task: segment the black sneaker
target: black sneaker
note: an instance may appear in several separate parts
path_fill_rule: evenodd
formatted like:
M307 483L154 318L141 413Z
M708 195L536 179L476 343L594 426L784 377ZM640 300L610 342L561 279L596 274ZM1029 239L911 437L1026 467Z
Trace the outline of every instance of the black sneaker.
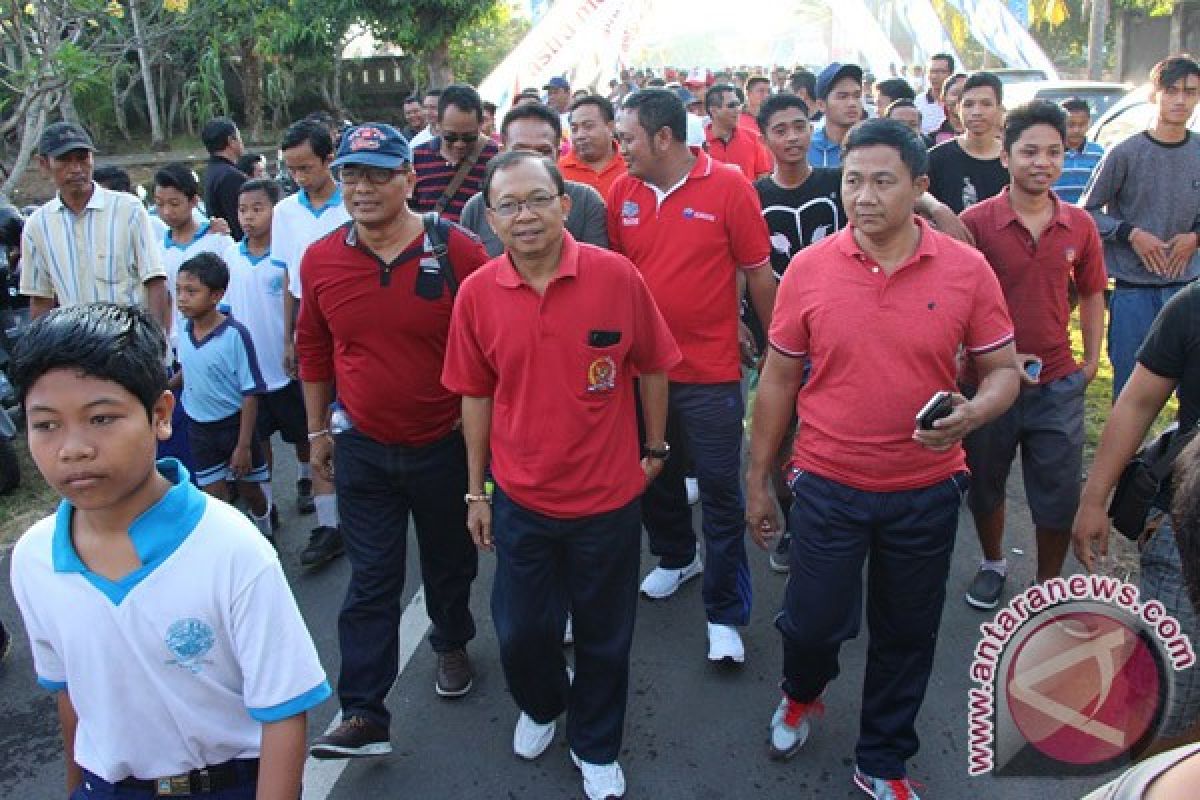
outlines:
M460 648L452 651L437 653L438 668L435 684L435 690L438 695L445 698L455 698L463 696L469 692L473 683L473 671L465 649Z
M997 608L1005 585L1005 576L991 569L986 569L981 567L977 572L966 593L965 600L972 607L982 610L991 610Z
M791 533L786 531L780 537L775 547L771 552L769 558L769 565L771 570L776 573L785 574L789 573L790 569L790 561L789 554L791 538Z
M296 482L296 502L298 514L307 515L315 512L315 503L312 492L312 480L303 477Z
M322 526L313 529L309 542L300 555L300 562L303 567L314 567L326 563L341 555L344 551L343 539L340 533L340 529L326 526Z
M309 751L312 757L318 759L355 758L386 755L392 752L388 730L361 716L351 716L346 718L332 731L314 740Z

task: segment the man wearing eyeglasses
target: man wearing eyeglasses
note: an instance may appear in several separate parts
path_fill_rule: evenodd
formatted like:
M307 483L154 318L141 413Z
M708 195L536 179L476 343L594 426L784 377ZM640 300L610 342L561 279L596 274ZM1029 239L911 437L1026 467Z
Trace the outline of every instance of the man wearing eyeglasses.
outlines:
M343 716L340 726L314 741L310 754L319 759L390 754L389 713L383 702L398 673L398 638L409 519L415 523L427 610L432 623L430 642L439 659L435 689L443 697L460 697L471 689L472 674L465 648L476 632L468 604L478 558L467 531L463 496L467 489L466 453L459 425L461 400L441 386L440 376L456 286L488 259L477 239L455 224L442 228L451 275L444 271L429 245L422 218L406 205L416 181L410 151L399 131L388 125L370 122L346 133L333 163L352 221L309 246L301 261L302 302L297 326L296 349L304 390L313 468L334 481L346 555L351 565L350 583L338 623L342 665L338 688ZM330 416L336 379L339 409Z
M512 151L492 161L483 183L489 222L504 243L506 256L494 259L464 283L452 319L443 382L461 395L469 467L468 526L479 548L497 553L492 609L507 684L520 711L512 745L517 757L536 760L552 742L558 717L566 711L566 738L590 800L623 797L626 783L619 763L636 607L641 528L640 496L670 456L664 437L667 399L666 371L681 359L678 348L637 269L625 257L576 241L564 227L572 204L555 163L532 152ZM570 679L559 642L569 604L575 616L575 680ZM646 437L639 456L634 377L645 417ZM490 496L483 483L489 463L497 486Z
M751 131L741 126L740 120L743 104L738 97L735 87L729 84L716 84L705 93L705 106L711 121L705 128L705 148L714 160L737 166L749 181L754 181L771 173L773 159L762 143L762 136L756 131Z
M417 178L412 210L419 212L436 211L445 219L458 222L467 201L479 191L487 164L498 152L498 146L481 132L483 109L481 98L473 87L453 84L443 90L438 100L438 136L412 149L412 162Z

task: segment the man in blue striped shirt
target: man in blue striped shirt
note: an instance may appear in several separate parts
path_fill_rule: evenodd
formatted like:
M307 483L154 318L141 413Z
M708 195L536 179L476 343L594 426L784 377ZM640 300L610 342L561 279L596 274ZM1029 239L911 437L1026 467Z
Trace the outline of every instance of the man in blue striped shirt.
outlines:
M1060 199L1067 203L1076 204L1082 194L1105 151L1101 145L1087 140L1087 134L1090 124L1090 108L1087 102L1079 98L1073 98L1066 101L1061 105L1068 115L1067 137L1063 171L1060 178L1053 187Z

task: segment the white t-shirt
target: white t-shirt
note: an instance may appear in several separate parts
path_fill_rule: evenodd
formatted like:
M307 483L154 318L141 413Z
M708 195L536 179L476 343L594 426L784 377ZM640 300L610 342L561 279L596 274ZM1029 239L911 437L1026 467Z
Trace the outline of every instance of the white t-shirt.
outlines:
M426 127L416 134L413 137L409 142L410 149L432 140L436 136L428 125Z
M308 246L351 219L344 205L342 192L340 185L324 206L319 209L314 208L303 190L284 199L275 207L272 222L272 256L287 272L287 287L294 298L301 298L302 291L299 270L300 262Z
M945 120L945 108L939 100L930 100L927 92L918 92L914 100L914 104L921 113L921 125L922 133L931 133L939 128Z
M273 260L271 250L257 258L250 254L245 240L231 246L222 254L230 270L230 285L225 297L232 316L248 330L255 349L260 373L268 391L275 391L287 385L291 379L283 369L284 325L283 292L287 282L287 272L278 261Z
M179 332L183 330L184 320L176 304L176 283L179 267L187 260L203 252L210 252L221 256L234 242L230 235L211 233L207 222L197 230L190 243L183 245L173 242L171 230L167 229L161 241L162 262L167 275L166 283L172 310L172 326L170 334L170 341L173 347L177 344Z
M174 459L164 459L157 467L174 485L161 500L135 521L129 534L144 566L116 583L89 571L79 558L70 538L71 505L63 501L56 515L38 522L18 541L12 556L11 583L29 635L38 682L51 691L68 690L79 720L75 738L75 760L80 766L112 783L128 777L153 779L259 754L263 723L282 720L310 709L331 696L330 687L273 549L242 513L192 487L185 469Z

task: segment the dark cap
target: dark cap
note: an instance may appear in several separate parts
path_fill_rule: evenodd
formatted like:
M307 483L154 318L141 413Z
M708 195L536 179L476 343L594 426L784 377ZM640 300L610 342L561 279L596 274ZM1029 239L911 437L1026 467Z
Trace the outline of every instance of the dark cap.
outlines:
M816 98L825 100L835 84L844 77L852 77L861 85L863 77L863 71L860 66L853 64L842 64L838 62L832 62L818 75L816 83Z
M561 89L570 90L570 83L563 77L559 76L555 76L548 81L542 88L546 90L553 89Z
M380 167L394 169L412 162L411 151L406 140L397 129L390 125L371 122L352 128L342 136L336 159L331 164L335 167L352 164Z
M56 158L68 152L81 149L95 152L96 149L89 135L78 125L66 122L57 122L46 127L39 140L38 147L38 153L43 156Z

